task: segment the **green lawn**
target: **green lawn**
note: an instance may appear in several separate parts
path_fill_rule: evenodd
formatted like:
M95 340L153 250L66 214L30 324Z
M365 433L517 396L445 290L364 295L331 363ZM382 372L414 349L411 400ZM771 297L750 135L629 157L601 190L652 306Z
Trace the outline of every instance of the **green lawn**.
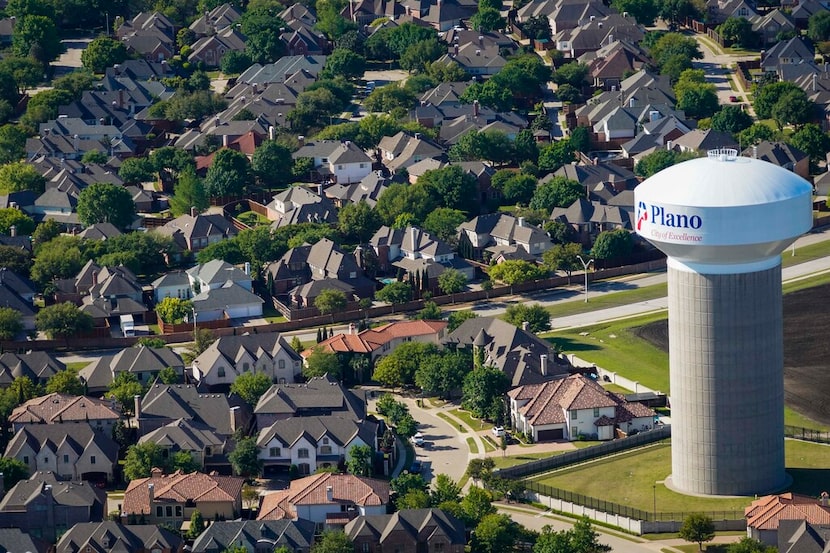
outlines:
M558 450L549 452L531 453L509 456L492 456L496 468L504 468L534 461L541 459L563 454L567 450Z
M785 425L797 427L808 428L826 432L830 431L830 427L817 422L785 406L785 416L784 421Z
M553 318L552 325L556 327L556 317L564 317L634 303L665 297L667 293L667 283L621 291L590 298L590 302L578 301L559 302L546 308ZM577 282L574 277L573 281Z
M270 221L264 216L252 211L249 211L238 214L236 217L238 220L252 227L260 225L265 225L270 224Z
M622 455L602 459L540 477L536 481L559 488L570 490L592 497L600 498L648 511L653 509L655 491L658 512L676 512L741 510L751 502L753 498L712 498L688 496L671 491L662 482L671 472L671 446L667 441ZM816 496L830 485L830 446L787 439L785 447L787 471L794 479L790 491ZM616 494L609 496L608 490L617 490Z
M669 389L668 354L634 335L632 328L666 318L667 314L663 312L623 320L610 322L577 329L570 329L548 333L542 336L553 342L566 353L572 353L585 360L611 371L617 372L650 388L668 393Z
M461 420L475 430L488 430L494 426L490 423L473 417L470 412L460 409L454 409L449 411L453 416Z
M444 420L454 427L459 427L459 432L465 433L467 431L466 427L460 426L456 420L445 413L439 411L436 415L440 418Z
M602 383L603 388L608 391L623 394L631 394L632 391L613 383L606 383Z
M825 257L830 256L830 241L824 241L815 244L811 244L800 248L796 248L796 255L792 257L791 249L786 250L782 255L782 263L783 267L787 267Z
M485 453L493 452L500 448L495 444L490 436L483 436L482 438L483 446L484 444Z
M825 273L823 274L815 275L805 278L789 282L783 285L783 293L785 294L830 283L830 273Z
M68 370L72 370L77 371L84 368L90 364L90 362L88 361L81 361L79 362L74 362L66 363L66 367Z
M478 454L479 450L476 442L474 438L469 436L466 440L469 449L472 454Z
M269 323L284 322L287 320L284 316L271 305L266 302L263 306L263 316Z

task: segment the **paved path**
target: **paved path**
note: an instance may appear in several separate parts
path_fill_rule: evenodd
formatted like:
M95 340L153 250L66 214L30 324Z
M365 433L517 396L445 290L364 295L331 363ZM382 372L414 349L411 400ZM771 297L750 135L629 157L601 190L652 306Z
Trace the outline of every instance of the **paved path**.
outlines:
M735 70L731 66L737 62L750 60L758 57L758 55L738 55L730 53L725 53L714 43L710 39L699 34L693 34L694 38L698 43L703 54L703 59L693 61L694 68L705 70L706 80L716 86L719 102L724 105L733 103L729 100L730 96L737 97L745 106L749 114L754 116L754 111L747 95L747 91L743 90L739 82L734 76Z

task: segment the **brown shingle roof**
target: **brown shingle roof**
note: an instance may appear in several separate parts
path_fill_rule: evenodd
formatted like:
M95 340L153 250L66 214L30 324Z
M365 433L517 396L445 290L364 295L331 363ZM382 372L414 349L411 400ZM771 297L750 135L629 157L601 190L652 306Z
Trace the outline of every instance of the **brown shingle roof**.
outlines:
M111 406L109 402L89 397L53 393L32 399L14 409L8 422L21 424L30 423L46 423L97 420L114 419L120 419L120 413Z

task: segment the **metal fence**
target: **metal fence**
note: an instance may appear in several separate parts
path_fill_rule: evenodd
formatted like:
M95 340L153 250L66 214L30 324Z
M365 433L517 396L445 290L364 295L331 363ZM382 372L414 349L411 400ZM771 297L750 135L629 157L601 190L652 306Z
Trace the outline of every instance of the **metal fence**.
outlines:
M785 428L785 437L807 441L821 443L830 443L830 432L822 431L806 428L786 425Z
M628 437L606 442L596 446L567 452L563 454L493 471L501 477L515 479L552 470L626 450L663 440L670 437L670 426L666 425Z

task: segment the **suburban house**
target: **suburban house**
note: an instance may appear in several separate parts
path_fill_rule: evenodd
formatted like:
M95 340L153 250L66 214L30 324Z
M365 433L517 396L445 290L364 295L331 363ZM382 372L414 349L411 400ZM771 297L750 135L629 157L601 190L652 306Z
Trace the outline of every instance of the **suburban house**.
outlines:
M362 354L370 357L372 361L394 350L398 345L408 342L422 342L440 345L445 335L447 321L417 320L392 321L384 325L356 332L354 325L350 325L349 332L337 334L319 343L317 347L327 352L338 353ZM301 354L306 358L311 354L311 350L306 350Z
M830 527L830 502L826 493L822 494L820 498L810 497L789 492L781 494L763 496L753 501L745 510L745 515L747 523L747 536L770 546L776 546L781 542L781 538L793 536L791 532L783 536L780 532L780 526L786 521L796 523L805 523L810 526ZM808 532L809 528L802 528Z
M469 42L464 44L455 44L449 47L449 52L433 63L448 64L454 62L471 75L482 75L487 76L494 75L500 71L508 61L501 55L499 47L492 45L487 45L481 46L475 42Z
M763 141L758 144L744 150L741 155L747 157L751 157L763 160L791 171L804 178L809 178L809 156L804 152L784 142L775 142Z
M88 423L79 422L27 426L17 431L7 445L4 457L17 459L29 467L30 472L49 471L61 479L86 480L98 482L112 482L118 458L119 445L107 433L97 430Z
M145 385L153 382L160 371L171 366L180 376L184 376L184 364L180 356L170 348L164 347L159 348L140 345L136 347L125 348L114 355L106 355L98 358L78 372L85 383L90 393L101 393L107 391L109 385L119 372L129 372L135 374L139 382Z
M489 251L488 255L497 254L510 247L523 249L527 254L536 257L542 254L553 246L551 239L541 228L529 224L521 217L517 218L503 213L493 213L478 216L469 221L461 224L458 228L460 239L469 241L472 246L474 257L481 259L485 256L485 252Z
M360 515L379 515L386 514L390 499L390 482L350 474L320 473L291 481L289 489L266 494L262 498L257 520L305 519L321 525L340 528L350 520Z
M164 15L158 12L141 12L129 21L125 21L116 31L116 35L125 45L128 51L151 61L159 61L172 58L176 51L176 29L173 23Z
M317 194L301 186L293 186L275 195L272 200L267 206L267 218L273 222L272 227L277 228L289 225L309 222L322 223L335 223L337 219L337 210L335 206L322 192L322 185L319 185Z
M0 387L5 388L12 384L15 378L24 376L29 378L34 384L45 385L48 380L57 373L66 369L66 365L50 353L41 351L33 351L25 353L6 352L0 355Z
M300 149L292 154L293 159L308 158L313 160L314 171L319 175L320 179L338 183L347 183L358 182L372 171L372 160L363 150L351 141L343 141L324 140L313 142L305 142Z
M99 272L92 271L92 286L88 289L88 293L82 296L80 309L102 324L107 324L112 328L118 328L120 316L131 315L138 321L143 321L148 308L143 302L143 290L135 275L124 266L112 267L101 267Z
M378 144L379 156L385 166L393 173L427 158L438 157L445 155L445 150L430 140L423 137L418 133L412 133L405 131L401 131L393 136L384 136Z
M355 550L370 553L379 553L392 550L404 553L419 551L454 553L463 553L467 544L465 524L450 514L435 508L423 509L404 509L392 514L370 515L360 515L346 524L344 531L355 546Z
M152 282L154 300L156 304L160 302L165 298L170 297L181 299L188 299L192 298L193 293L189 276L187 272L180 270L168 272L164 274Z
M7 551L23 551L29 553L49 553L52 548L50 543L40 538L37 538L17 527L13 528L0 528L0 549ZM0 33L2 33L2 26L5 20L0 20Z
M600 232L618 229L633 230L632 221L634 217L633 206L628 208L606 204L600 201L594 201L580 197L569 206L565 208L556 207L551 211L550 219L554 221L560 221L570 226L583 244L590 245Z
M283 547L294 553L309 553L310 549L314 542L316 525L308 520L271 520L265 521L241 520L239 521L218 521L213 523L201 534L196 538L190 550L194 553L217 553L238 547L243 547L247 550L257 552L265 550L272 551Z
M54 549L54 553L76 553L82 551L89 552L120 551L134 553L183 553L185 549L185 542L183 537L166 528L150 524L123 524L111 521L91 522L75 524L69 531L62 535Z
M218 67L225 54L231 51L244 51L246 44L246 38L235 25L231 25L211 35L200 38L191 46L192 50L188 57L188 61L192 63L202 63L209 67Z
M370 446L373 450L377 450L377 424L366 420L358 421L348 416L303 416L278 420L269 427L260 428L257 443L260 449L259 457L265 469L281 467L286 470L294 464L302 475L312 474L320 468L337 467L346 460L352 447L359 446Z
M172 238L174 243L180 250L185 251L197 252L209 245L234 236L238 233L230 222L221 215L215 214L198 215L194 213L182 215L160 227L155 231Z
M278 332L277 333L247 334L239 336L223 336L215 341L192 362L192 375L199 383L212 389L227 388L234 382L237 376L251 371L265 373L274 383L293 383L302 371L302 359Z
M186 271L189 279L193 295L191 299L194 310L195 322L205 322L223 319L261 317L264 300L253 293L249 265L243 271L222 260L215 259L203 264L198 265Z
M0 499L0 527L7 528L11 527L20 529L35 537L54 543L57 538L76 524L102 520L106 513L106 492L88 482L59 480L53 472L45 471L35 471L29 479L19 481ZM7 549L10 553L15 550Z
M366 391L357 389L347 389L339 381L328 375L311 378L306 384L275 384L260 398L254 410L257 425L260 429L269 427L279 420L295 417L338 415L362 421L366 415Z
M764 72L773 73L780 76L785 66L798 65L814 61L815 57L815 53L814 46L802 37L795 37L788 40L778 42L766 51L761 61L761 68Z
M165 476L160 469L153 469L151 477L131 480L125 492L121 516L126 519L132 516L144 516L149 524L171 524L178 529L184 521L191 519L193 511L198 510L206 520L217 519L236 519L242 511L241 492L244 482L243 478L227 476L209 475L197 472L188 474L177 472Z
M189 29L198 37L210 36L218 31L226 28L234 23L241 17L241 13L235 7L228 3L217 6L200 17L190 24Z
M653 410L638 402L628 403L622 395L607 391L594 380L579 373L565 378L532 385L520 386L509 391L511 423L516 430L532 437L534 442L567 439L573 440L586 435L589 439L610 440L617 437L616 430L626 433L650 429L653 425L656 414Z
M206 424L192 420L179 419L143 435L139 438L138 443L150 442L158 445L163 448L163 457L171 457L176 453L182 451L189 453L203 470L223 468L228 469L230 464L227 458L228 449L230 444L228 438L218 434Z
M113 401L107 401L86 396L75 396L57 393L51 393L27 401L13 410L8 420L14 433L26 426L44 424L79 422L87 422L95 428L111 435L116 422L121 419L121 414Z
M548 380L561 378L569 374L570 365L551 348L551 344L526 331L495 317L479 317L466 321L444 339L444 344L449 347L480 349L484 358L483 364L493 366L504 372L510 380L511 387L541 383Z
M403 271L411 275L418 273L428 276L424 285L428 289L437 289L437 277L449 268L459 270L469 281L475 277L475 269L463 259L459 258L451 247L428 232L414 226L408 226L404 229L394 229L383 225L369 241L376 254L380 270L387 272Z
M181 419L204 425L221 436L227 437L233 435L237 429L248 429L251 422L250 407L235 394L228 395L219 393L203 393L191 385L167 385L155 383L142 398L138 398L134 410L139 426L139 435L145 435L157 429Z
M35 329L35 318L36 312L34 306L35 285L27 278L21 277L14 272L4 267L0 269L0 303L3 307L12 308L20 314L21 318L20 320L24 330L31 331Z
M826 550L828 546L828 524L817 525L800 519L796 520L786 520L781 520L779 524L777 550L783 553L806 553L812 551Z

